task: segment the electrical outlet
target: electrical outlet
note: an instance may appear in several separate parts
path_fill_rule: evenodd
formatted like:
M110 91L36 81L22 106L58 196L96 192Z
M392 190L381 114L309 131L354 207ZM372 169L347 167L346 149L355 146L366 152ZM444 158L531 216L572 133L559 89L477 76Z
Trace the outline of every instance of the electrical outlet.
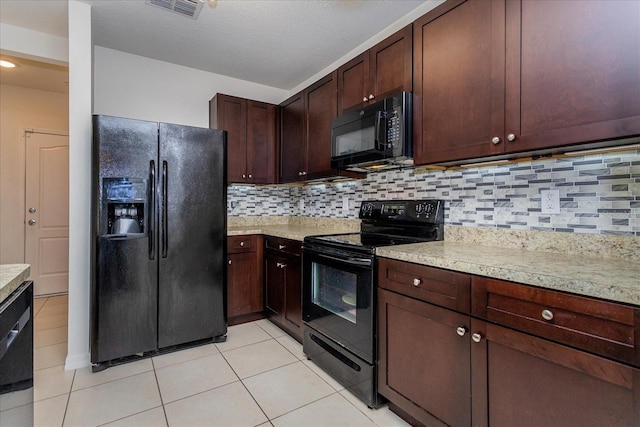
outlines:
M541 190L541 212L549 214L560 214L560 203L559 190L554 189L552 190Z
M299 210L301 214L304 213L305 205L304 199L300 199L299 202Z
M342 201L342 207L343 213L344 215L348 215L350 212L350 208L349 197L347 196L343 196Z

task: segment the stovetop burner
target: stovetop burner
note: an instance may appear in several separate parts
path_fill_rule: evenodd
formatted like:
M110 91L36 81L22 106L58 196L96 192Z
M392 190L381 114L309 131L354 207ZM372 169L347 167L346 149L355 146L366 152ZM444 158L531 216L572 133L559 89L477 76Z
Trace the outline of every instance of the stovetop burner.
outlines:
M362 221L361 232L305 237L305 244L323 245L338 249L349 250L374 254L377 247L432 241L443 240L444 224L443 218L444 204L443 200L424 200L420 201L371 201L362 203L359 216Z

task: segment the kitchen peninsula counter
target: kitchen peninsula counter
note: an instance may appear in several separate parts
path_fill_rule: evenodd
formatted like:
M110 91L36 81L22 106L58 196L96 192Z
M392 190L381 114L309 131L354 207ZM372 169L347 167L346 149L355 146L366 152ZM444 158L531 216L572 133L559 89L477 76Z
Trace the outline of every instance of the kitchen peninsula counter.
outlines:
M445 241L382 247L377 249L378 256L497 279L598 298L640 306L640 262L628 259L599 257L595 256L507 247L487 246L471 243L445 240Z
M23 282L30 276L30 265L26 264L2 264L0 267L0 304L2 304L8 296L12 294L20 285Z

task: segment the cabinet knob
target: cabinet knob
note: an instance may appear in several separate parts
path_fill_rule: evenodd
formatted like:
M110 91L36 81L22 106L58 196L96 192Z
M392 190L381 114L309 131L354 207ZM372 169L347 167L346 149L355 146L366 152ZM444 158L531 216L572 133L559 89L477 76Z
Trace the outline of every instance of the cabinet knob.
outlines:
M252 178L252 174L249 174L248 177L250 180Z
M303 175L307 175L307 171L303 171L302 175L303 173Z
M512 142L516 140L516 135L512 133L511 133L507 135L507 140L510 142Z
M502 140L498 137L496 136L492 138L491 142L495 145L499 144L501 141Z
M287 266L287 264L281 263L277 262L279 263L276 263L276 266L279 268L286 268Z
M231 265L232 264L232 260L228 260L228 264Z
M36 220L34 219L30 219L28 222L29 225L32 226L36 224Z
M278 245L278 249L281 250L286 248L286 245Z
M363 96L363 102L367 102L368 100L369 99L365 96L364 98Z
M36 213L36 208L30 207L32 208L29 208L28 212L32 214L35 213Z
M546 309L544 310L543 310L541 314L543 319L549 321L551 321L554 317L553 313L550 310Z
M374 95L372 94L370 94L368 98L369 100L373 100L374 99Z
M245 243L246 242L242 241L240 243L240 247L244 247Z
M246 179L246 174L242 174L242 178L245 179Z
M414 278L413 281L413 285L417 287L418 286L421 284L421 279L417 278Z
M477 343L479 343L481 341L482 337L483 336L479 333L473 333L471 336L472 340Z
M459 326L458 328L457 326L456 333L461 337L465 335L467 331L467 328L463 326Z
M300 170L298 173L299 176L302 176L303 174L302 170L301 172Z

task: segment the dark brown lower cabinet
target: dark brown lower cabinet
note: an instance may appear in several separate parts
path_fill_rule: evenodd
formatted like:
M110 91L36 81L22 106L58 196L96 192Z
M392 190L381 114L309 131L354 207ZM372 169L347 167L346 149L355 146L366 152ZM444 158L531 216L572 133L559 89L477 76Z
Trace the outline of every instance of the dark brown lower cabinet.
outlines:
M390 402L389 407L412 424L432 426L530 427L537 426L640 426L640 370L635 362L637 308L628 306L490 279L472 276L472 315L450 309L465 306L451 303L445 308L430 302L439 301L431 293L464 296L464 278L459 273L380 258L378 299L379 331L378 338L379 354L378 389ZM593 344L581 338L591 330ZM627 352L618 348L626 342ZM411 287L400 287L404 283L414 283ZM602 345L608 339L609 346Z
M640 370L602 357L513 330L474 319L472 323L472 332L480 336L480 341L471 344L473 426L559 426L640 426Z
M469 328L470 317L395 293L380 289L378 293L379 325L379 370L378 391L417 421L430 426L458 425L470 425L471 415L470 380L470 341L466 332ZM458 336L457 328L464 328L465 336Z
M273 237L265 237L264 263L265 301L265 311L270 320L279 326L301 343L303 334L302 325L302 303L301 296L302 292L301 273L301 243L293 240Z
M250 236L228 236L227 241L227 314L229 326L263 317L263 294L261 261L262 257L262 250L261 237L256 235Z

